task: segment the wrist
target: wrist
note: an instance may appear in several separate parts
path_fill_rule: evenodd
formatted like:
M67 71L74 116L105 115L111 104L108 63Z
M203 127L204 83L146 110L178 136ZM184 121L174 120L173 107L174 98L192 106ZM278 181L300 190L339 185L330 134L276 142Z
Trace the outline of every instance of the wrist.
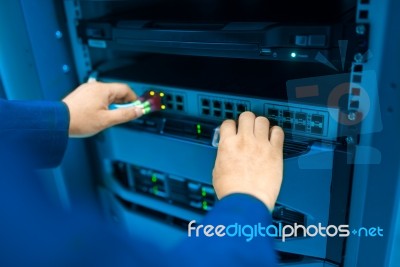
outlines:
M273 211L275 204L276 201L272 200L274 199L264 192L257 194L258 193L253 191L255 190L246 190L240 189L242 190L232 190L229 192L227 192L220 197L220 199L224 199L233 195L241 194L239 195L246 195L260 202L267 208L270 213Z

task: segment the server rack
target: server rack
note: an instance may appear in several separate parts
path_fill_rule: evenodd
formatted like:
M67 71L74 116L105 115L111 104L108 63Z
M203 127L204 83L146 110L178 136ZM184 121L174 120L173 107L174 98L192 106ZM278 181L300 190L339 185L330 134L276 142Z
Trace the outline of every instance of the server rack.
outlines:
M192 101L213 100L236 104L231 116L237 116L239 104L262 115L266 115L283 127L287 121L283 114L293 108L293 112L306 113L306 133L299 134L294 128L286 151L304 152L299 156L285 156L286 176L278 208L296 214L296 220L307 219L316 213L327 222L331 213L337 212L342 215L331 218L340 218L352 225L380 224L384 214L393 214L396 184L395 176L396 167L379 160L386 150L383 136L387 134L380 126L397 127L392 123L398 115L393 103L398 85L395 74L399 67L390 58L396 54L395 18L391 10L396 10L396 1L359 1L351 12L355 15L354 38L360 37L356 44L365 45L359 52L356 45L347 56L351 65L346 79L362 90L351 90L343 103L333 101L333 107L327 108L327 98L298 101L292 88L307 87L316 75L311 74L292 78L286 85L286 97L259 96L238 94L232 84L221 84L223 88L230 87L228 91L219 90L213 91L187 84L173 85L136 80L119 74L137 64L143 63L141 51L120 51L90 46L80 32L79 22L96 20L133 4L124 0L119 8L110 2L97 3L65 0L63 6L49 2L41 7L24 0L10 5L20 16L10 17L10 22L24 18L26 25L15 24L22 28L30 28L30 34L21 31L18 42L32 49L26 54L33 63L44 62L45 55L38 53L39 44L59 49L60 53L49 62L54 68L38 64L36 75L28 76L24 82L32 88L29 95L15 92L14 97L32 98L36 96L48 99L58 99L79 82L84 82L94 70L99 72L98 79L106 81L126 81L139 91L153 88L156 92L172 92L172 109L179 109L180 104L176 96L183 92ZM201 219L203 206L199 209L170 198L165 201L161 196L145 190L140 191L138 180L144 182L156 172L157 182L167 181L166 191L171 189L169 183L182 184L189 190L189 184L201 192L210 190L210 177L206 174L212 168L214 148L196 135L177 133L170 127L168 131L154 131L154 123L160 120L178 122L185 121L186 116L202 118L200 123L212 128L225 116L229 116L230 109L209 106L209 112L221 111L221 118L215 120L200 113L208 108L200 107L193 110L188 106L187 114L177 115L179 110L163 112L162 117L153 116L136 123L114 128L90 141L95 162L81 161L81 168L76 168L75 156L87 156L88 152L80 141L75 142L68 152L64 166L48 174L56 177L54 188L58 188L56 195L67 208L72 203L75 195L85 195L92 190L90 177L100 177L96 183L102 202L101 209L132 231L135 222L139 225L151 224L170 234L166 247L179 240L180 225L185 225L185 218ZM364 266L368 263L385 264L390 261L386 251L393 240L388 236L377 241L381 244L372 256L369 249L376 247L375 240L361 240L349 237L340 249L329 250L329 243L322 240L292 240L286 244L276 244L279 251L301 255L296 259L299 266L322 266L327 265ZM132 155L133 145L128 141L136 138L165 146L165 150L158 151L159 158L165 158L169 152L179 147L183 152L189 148L198 155L203 155L204 169L196 171L196 166L169 166L150 152L144 154L148 161L137 160ZM291 204L293 196L290 188L297 182L289 176L296 171L305 172L311 178L320 174L328 180L311 194L320 201L319 206L302 203ZM341 122L333 139L317 137L311 132L313 111L319 114L329 113L323 119L335 117ZM343 179L350 187L346 190L339 190L337 196L321 196L338 182L334 164L349 167L340 170L347 174ZM379 167L375 168L374 163L384 163L391 182L381 183L375 179L364 179L382 171ZM44 13L65 16L65 20L49 16L50 23L37 23L39 15ZM338 76L336 70L318 61L328 75ZM311 165L322 158L330 163L318 170ZM375 199L375 193L386 191L389 200ZM10 68L7 72L17 75L22 68ZM383 221L389 232L393 227L389 219ZM341 69L341 60L332 63L336 69ZM52 77L59 77L63 80L52 84ZM48 68L55 70L54 75L46 74ZM25 63L19 65L30 69L35 68ZM312 112L300 112L307 106ZM385 68L383 64L392 64L393 68ZM7 88L12 79L6 79L5 84ZM59 90L53 90L53 84L58 84ZM123 56L124 61L112 62ZM103 61L110 65L103 69ZM393 88L389 92L379 88ZM338 45L336 57L341 53ZM90 175L94 169L98 176ZM333 202L339 206L332 210ZM395 138L391 138L392 144L396 145ZM296 117L289 122L299 122ZM250 100L240 103L247 96ZM323 134L331 132L324 128ZM359 118L359 113L368 115ZM269 50L259 51L268 54ZM319 247L313 251L312 246Z

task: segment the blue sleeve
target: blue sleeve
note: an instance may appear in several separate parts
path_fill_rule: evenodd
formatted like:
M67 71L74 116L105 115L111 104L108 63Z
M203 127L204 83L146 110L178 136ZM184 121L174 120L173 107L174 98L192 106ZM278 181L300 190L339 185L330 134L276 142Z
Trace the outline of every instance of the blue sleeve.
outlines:
M17 154L25 159L36 168L45 168L54 167L60 163L63 157L68 141L69 117L69 111L66 105L62 102L38 101L9 101L0 99L0 139L3 144L7 144L7 149L13 149L13 154Z
M266 232L260 233L256 227L261 226L265 227L269 226L272 222L270 213L264 204L259 200L249 195L243 194L232 194L220 200L213 209L205 218L202 222L197 222L193 227L203 226L199 231L199 236L196 238L196 230L192 229L189 238L189 226L188 229L188 238L176 248L176 255L181 255L182 266L277 266L276 256L273 247L273 239L262 234ZM230 234L225 233L224 237L219 237L214 234L212 237L206 237L203 231L206 225L212 225L215 227L219 225L230 226L232 227L224 230ZM172 263L178 259L171 259Z

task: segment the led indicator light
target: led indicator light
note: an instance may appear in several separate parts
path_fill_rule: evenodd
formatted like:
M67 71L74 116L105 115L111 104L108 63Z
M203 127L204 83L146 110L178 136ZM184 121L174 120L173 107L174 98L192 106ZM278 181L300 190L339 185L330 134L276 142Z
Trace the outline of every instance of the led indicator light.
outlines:
M202 188L202 193L201 193L203 197L206 197L206 191L203 189Z
M206 201L203 201L202 203L202 207L205 211L208 207L208 205Z
M157 196L158 192L158 186L153 186L152 191L153 189L154 194L156 194Z
M154 183L158 182L157 181L157 178L155 174L154 173L151 177L151 181Z
M297 56L295 52L293 52L289 55L293 58L295 58Z
M154 91L150 91L149 93L152 97L153 95L154 97L155 93Z
M161 105L161 109L163 110L167 108L166 107L165 105Z
M166 95L162 92L161 91L159 95L161 96L159 97L164 97Z

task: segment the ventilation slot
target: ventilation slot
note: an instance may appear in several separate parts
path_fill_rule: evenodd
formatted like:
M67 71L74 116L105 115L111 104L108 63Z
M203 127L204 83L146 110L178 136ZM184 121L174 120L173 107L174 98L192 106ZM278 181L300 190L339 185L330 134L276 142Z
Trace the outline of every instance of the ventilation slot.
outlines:
M309 145L308 143L304 143L296 142L288 140L285 140L284 144L283 153L285 158L296 156L307 152L309 149Z

